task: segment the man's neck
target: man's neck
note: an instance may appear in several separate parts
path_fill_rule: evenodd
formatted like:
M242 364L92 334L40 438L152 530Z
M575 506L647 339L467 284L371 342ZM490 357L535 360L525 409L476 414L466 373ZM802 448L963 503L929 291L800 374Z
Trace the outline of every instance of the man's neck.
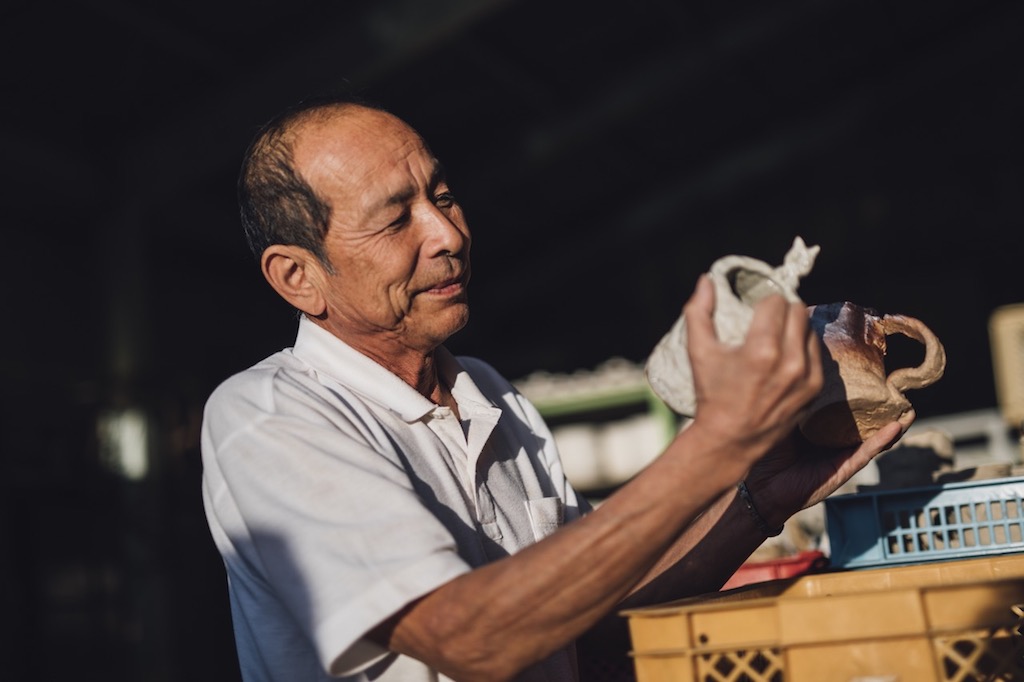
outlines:
M314 318L312 321L338 337L347 344L397 376L404 382L412 387L419 393L436 404L456 409L455 401L448 386L441 380L438 365L438 347L429 350L417 349L401 343L398 339L383 340L378 336L353 335L341 332Z

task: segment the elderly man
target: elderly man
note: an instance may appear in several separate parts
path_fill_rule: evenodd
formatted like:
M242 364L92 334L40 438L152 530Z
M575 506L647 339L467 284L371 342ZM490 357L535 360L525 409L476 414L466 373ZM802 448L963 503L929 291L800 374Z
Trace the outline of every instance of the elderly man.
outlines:
M226 564L237 645L245 680L578 680L575 643L589 631L620 618L616 610L714 590L791 514L824 498L902 434L893 423L853 452L805 453L793 432L801 409L821 388L820 352L803 307L773 296L758 304L748 339L741 348L719 344L711 320L714 292L702 278L684 309L699 403L698 416L647 469L592 511L565 478L551 434L534 408L485 362L451 355L442 344L467 323L471 234L438 160L413 128L381 109L342 99L305 103L265 125L246 154L240 182L243 224L269 286L301 313L295 344L224 382L209 399L203 424L204 500L212 534Z

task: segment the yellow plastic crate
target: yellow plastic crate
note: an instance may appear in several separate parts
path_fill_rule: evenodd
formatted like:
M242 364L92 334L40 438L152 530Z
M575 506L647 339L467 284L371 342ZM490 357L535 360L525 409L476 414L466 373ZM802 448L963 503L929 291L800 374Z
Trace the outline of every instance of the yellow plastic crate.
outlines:
M628 621L638 682L933 682L1024 681L1024 554L812 575L766 582L658 606L622 612Z

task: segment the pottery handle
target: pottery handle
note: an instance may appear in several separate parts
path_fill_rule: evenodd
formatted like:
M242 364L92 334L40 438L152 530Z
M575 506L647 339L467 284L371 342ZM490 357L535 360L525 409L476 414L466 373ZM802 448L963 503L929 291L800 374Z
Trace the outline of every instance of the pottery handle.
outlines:
M932 331L920 321L914 318L902 315L884 315L881 322L885 334L901 333L922 343L925 347L925 358L918 367L896 369L887 377L887 382L901 393L906 390L923 388L935 382L943 376L946 363L946 357L944 347Z

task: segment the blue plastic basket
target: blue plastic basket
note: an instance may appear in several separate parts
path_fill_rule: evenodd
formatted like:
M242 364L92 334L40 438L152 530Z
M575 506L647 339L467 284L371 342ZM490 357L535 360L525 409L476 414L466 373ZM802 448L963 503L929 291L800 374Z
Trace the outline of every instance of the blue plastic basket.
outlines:
M835 568L858 568L915 564L945 560L1013 553L1024 551L1024 476L919 487L863 492L830 497L825 500L826 521L830 552L830 565Z

